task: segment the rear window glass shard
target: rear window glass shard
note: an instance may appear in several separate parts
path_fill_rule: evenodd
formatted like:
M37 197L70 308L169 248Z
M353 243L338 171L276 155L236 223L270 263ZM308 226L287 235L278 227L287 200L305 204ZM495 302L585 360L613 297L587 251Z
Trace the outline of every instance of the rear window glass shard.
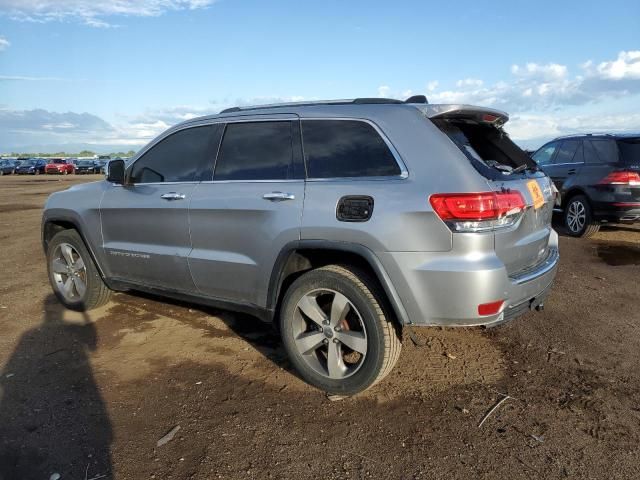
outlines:
M492 125L486 125L475 122L444 119L433 119L432 121L465 155L476 169L487 178L494 179L510 175L516 168L520 170L526 168L537 170L535 162L519 147L512 141L504 130Z

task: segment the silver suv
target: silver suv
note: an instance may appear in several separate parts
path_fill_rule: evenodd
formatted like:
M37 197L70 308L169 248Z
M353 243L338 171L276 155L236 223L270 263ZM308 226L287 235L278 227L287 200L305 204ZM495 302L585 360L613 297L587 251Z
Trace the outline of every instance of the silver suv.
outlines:
M330 393L348 395L367 389L388 374L399 357L401 326L465 326L498 324L542 304L555 276L558 259L557 235L550 225L555 194L550 180L501 128L509 117L501 111L464 105L430 105L423 96L407 100L362 99L228 109L216 115L193 119L166 130L128 162L111 161L106 181L78 185L48 198L42 228L50 281L59 300L69 308L84 310L106 303L111 291L138 290L250 313L277 326L293 365L306 381Z

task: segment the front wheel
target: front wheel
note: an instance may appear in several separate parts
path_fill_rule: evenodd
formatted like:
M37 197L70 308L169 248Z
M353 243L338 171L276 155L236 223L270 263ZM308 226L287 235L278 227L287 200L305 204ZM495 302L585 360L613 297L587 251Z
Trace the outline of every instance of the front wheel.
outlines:
M111 292L104 283L81 237L76 230L65 230L56 234L49 243L47 251L47 262L49 278L53 290L59 301L69 309L82 311L94 309L104 304L109 300Z
M320 389L332 394L352 395L365 390L381 380L391 371L400 354L401 346L395 327L383 309L382 296L376 283L367 273L349 266L330 265L304 273L288 289L283 300L280 318L281 333L284 346L292 363L303 379Z
M589 237L598 232L600 228L600 224L593 220L590 204L585 196L578 195L571 198L564 209L564 223L568 234L575 237Z

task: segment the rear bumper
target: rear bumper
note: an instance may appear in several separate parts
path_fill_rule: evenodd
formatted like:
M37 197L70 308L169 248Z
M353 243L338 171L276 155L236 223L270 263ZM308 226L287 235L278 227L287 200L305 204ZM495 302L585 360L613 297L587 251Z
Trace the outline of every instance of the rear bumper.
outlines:
M589 198L593 212L593 216L595 220L603 222L631 222L640 221L640 186L636 186L616 185L617 186L603 186L595 187L589 190Z
M640 222L640 202L616 202L618 203L604 204L600 204L594 212L594 219L603 222L626 223Z
M557 234L552 232L546 257L534 267L510 277L502 261L493 252L477 256L470 254L457 256L446 253L401 252L380 254L381 260L394 284L413 325L464 326L493 325L512 319L538 305L548 294L556 274L559 260ZM498 301L505 300L502 309L495 315L482 316L478 315L478 305Z

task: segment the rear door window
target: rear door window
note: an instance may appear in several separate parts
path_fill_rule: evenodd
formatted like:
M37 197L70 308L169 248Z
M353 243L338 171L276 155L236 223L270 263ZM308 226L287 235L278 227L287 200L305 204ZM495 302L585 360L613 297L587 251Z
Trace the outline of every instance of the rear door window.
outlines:
M614 140L602 139L594 139L590 141L594 148L601 163L618 163L618 151L616 143Z
M396 176L401 174L401 170L394 156L389 147L373 126L363 121L351 120L303 120L302 125L302 132L304 152L309 178L377 177L382 176Z
M554 164L562 164L573 163L575 162L574 158L580 145L580 140L564 140L561 145L557 154L554 161Z
M264 121L260 122L232 123L227 124L215 167L214 180L285 180L294 178L294 165L292 121Z

